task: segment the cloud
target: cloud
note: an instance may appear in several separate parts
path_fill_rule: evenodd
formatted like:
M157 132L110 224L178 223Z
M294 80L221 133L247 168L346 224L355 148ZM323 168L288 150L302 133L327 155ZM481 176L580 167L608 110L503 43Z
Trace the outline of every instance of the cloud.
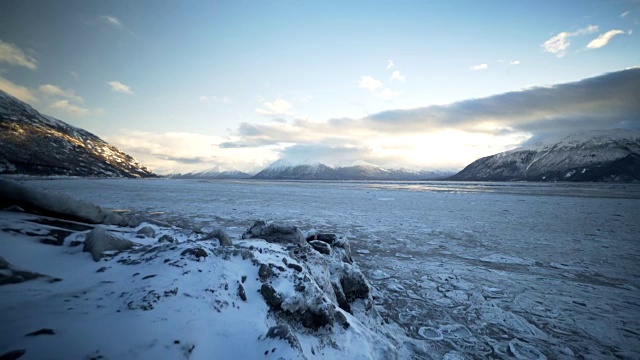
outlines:
M390 78L390 81L398 80L399 81L405 81L405 76L401 74L399 70L394 70Z
M621 15L620 13L620 17L624 18L625 17L630 14L630 11L627 11L623 12Z
M99 19L100 20L105 23L109 25L119 29L123 29L125 27L122 23L117 17L113 16L109 16L105 15L106 16L100 16Z
M84 103L84 99L81 97L74 94L76 93L72 90L64 90L57 86L49 84L39 86L39 91L47 95L57 97L63 97L78 103Z
M37 60L34 58L28 55L22 50L13 44L0 40L0 62L4 62L16 66L21 66L33 70L37 70Z
M238 128L234 140L223 144L230 148L239 148L294 144L302 145L319 144L332 147L367 147L376 142L396 147L407 143L418 149L427 141L436 142L442 140L433 134L445 131L455 132L456 136L471 136L469 143L481 138L486 149L501 151L535 134L581 130L623 128L640 129L640 104L637 100L640 95L640 67L638 67L575 82L516 91L479 99L473 99L446 105L437 105L405 110L391 110L375 114L359 119L342 118L325 121L313 121L298 119L288 122L274 121L267 124L256 124L244 123ZM466 157L482 155L477 148L474 153L469 147ZM500 147L491 148L490 143L504 141ZM448 140L459 145L458 140ZM452 147L445 142L442 146Z
M582 35L590 34L598 31L599 30L598 26L590 25L584 28L583 28L571 33L567 32L562 32L552 37L546 41L541 45L545 52L556 54L555 56L562 57L566 55L566 51L570 45L569 38Z
M230 104L234 101L230 98L225 96L221 97L213 96L207 97L209 96L200 96L199 99L202 102L206 103L211 102L215 102L219 103Z
M200 171L215 168L227 169L234 168L249 172L256 172L277 159L279 153L269 147L263 148L258 152L253 148L224 148L219 145L228 140L228 138L184 132L152 132L123 129L114 135L106 137L107 141L122 150L128 153L158 173L165 174L181 172Z
M5 78L0 75L0 90L4 91L10 95L24 102L32 104L38 101L33 92L26 87L16 84Z
M366 89L373 92L374 91L380 88L384 87L383 83L379 80L367 75L363 76L361 76L360 80L358 82L358 86Z
M135 93L133 91L129 86L122 83L118 81L109 81L111 82L107 82L111 87L112 91L131 95Z
M386 70L388 70L394 67L395 67L395 65L393 61L392 60L388 60L388 64L386 68Z
M374 93L375 96L383 99L387 101L388 101L394 98L402 95L402 93L388 88L385 88L381 90Z
M587 46L588 49L597 49L606 46L611 39L615 36L620 34L624 34L624 31L620 30L611 30L607 32L602 34L595 39L590 42Z
M487 70L489 66L487 65L489 64L477 64L479 65L474 65L468 68L471 70L474 71Z
M514 65L520 65L521 63L521 61L517 60L512 60L514 61L510 61L509 64Z
M53 103L49 106L49 108L63 111L72 115L81 116L85 116L90 113L89 109L88 109L69 103L69 101L65 99L66 100L60 100Z
M271 102L262 101L262 107L266 107L266 109L261 108L257 108L256 112L260 114L273 116L278 115L290 115L293 109L293 105L287 101L281 98L279 98Z

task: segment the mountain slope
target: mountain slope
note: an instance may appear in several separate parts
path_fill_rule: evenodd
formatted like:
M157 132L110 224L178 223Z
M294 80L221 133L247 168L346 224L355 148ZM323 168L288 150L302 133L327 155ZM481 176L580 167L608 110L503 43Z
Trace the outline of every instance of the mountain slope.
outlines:
M308 164L302 163L290 163L282 160L278 160L254 176L255 179L290 180L414 180L441 179L450 175L446 172L428 171L415 171L404 169L386 169L370 164L361 164L352 166L338 167L334 168L321 163Z
M41 114L29 105L0 90L0 174L21 174L46 176L53 175L109 177L153 177L157 176L133 158L89 132L72 126L54 118Z
M640 181L640 132L629 130L602 130L585 132L571 135L558 139L549 140L479 159L469 165L457 174L451 177L450 180L500 181L611 181L615 182Z

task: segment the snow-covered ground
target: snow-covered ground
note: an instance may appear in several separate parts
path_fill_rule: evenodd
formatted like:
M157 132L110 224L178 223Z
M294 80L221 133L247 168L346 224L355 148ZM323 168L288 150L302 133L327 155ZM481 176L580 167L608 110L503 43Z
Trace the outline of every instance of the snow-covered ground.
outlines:
M373 296L382 315L400 324L415 341L416 358L592 359L622 358L635 359L640 349L640 184L593 184L325 182L200 181L178 180L28 180L29 184L66 193L108 208L150 213L157 219L205 229L223 225L236 237L255 220L263 219L296 225L307 231L314 229L348 235L355 259L378 290Z

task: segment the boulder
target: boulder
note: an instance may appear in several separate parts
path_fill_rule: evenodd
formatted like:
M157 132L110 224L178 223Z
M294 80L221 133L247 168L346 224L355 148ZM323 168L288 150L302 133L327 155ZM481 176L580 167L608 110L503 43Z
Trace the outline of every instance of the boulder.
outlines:
M281 339L287 341L291 346L293 348L302 352L302 349L300 343L290 326L282 324L284 325L277 325L270 328L266 334L266 338Z
M143 235L144 237L155 238L156 234L156 233L155 229L150 226L144 226L135 233L138 235Z
M131 248L136 244L131 241L121 238L110 233L103 227L97 226L92 231L87 234L83 249L84 252L90 252L94 260L97 261L101 258L104 251L110 251L114 250L119 251L126 250Z
M159 243L168 242L168 243L172 243L176 242L176 240L173 236L166 234L164 235L162 235L158 240Z
M362 273L358 270L347 264L345 264L345 268L340 280L340 284L344 294L348 302L352 302L358 299L367 299L370 292L370 286Z
M327 243L320 240L311 240L313 241L309 241L309 243L314 249L322 254L329 255L333 252L332 251L331 246Z
M46 277L45 275L29 271L17 269L3 258L0 256L0 285L13 284L20 283L26 281L31 280L42 277Z
M199 247L195 247L193 248L189 248L182 251L180 255L183 256L187 256L193 258L195 258L195 260L200 261L200 258L205 258L209 255L208 254L205 250Z
M243 239L259 238L271 243L288 244L303 244L305 240L304 236L298 228L294 226L281 225L275 224L268 224L263 221L256 221L242 236Z
M265 303L273 310L279 310L283 301L281 295L279 295L271 285L267 284L262 284L260 291L261 294L265 300Z
M216 228L208 234L203 238L199 240L204 240L217 239L219 242L220 246L232 246L232 242L230 237L227 232L220 228Z

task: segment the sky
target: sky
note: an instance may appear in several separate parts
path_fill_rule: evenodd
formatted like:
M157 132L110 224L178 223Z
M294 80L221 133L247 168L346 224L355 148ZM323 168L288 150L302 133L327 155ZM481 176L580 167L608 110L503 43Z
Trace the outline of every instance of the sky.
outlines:
M458 170L478 158L514 148L543 137L579 130L619 128L640 129L640 74L640 5L639 1L329 1L61 1L4 0L0 2L0 88L49 115L90 131L130 154L159 174L216 168L254 172L279 159L295 162L320 162L337 167L365 162L389 168Z

